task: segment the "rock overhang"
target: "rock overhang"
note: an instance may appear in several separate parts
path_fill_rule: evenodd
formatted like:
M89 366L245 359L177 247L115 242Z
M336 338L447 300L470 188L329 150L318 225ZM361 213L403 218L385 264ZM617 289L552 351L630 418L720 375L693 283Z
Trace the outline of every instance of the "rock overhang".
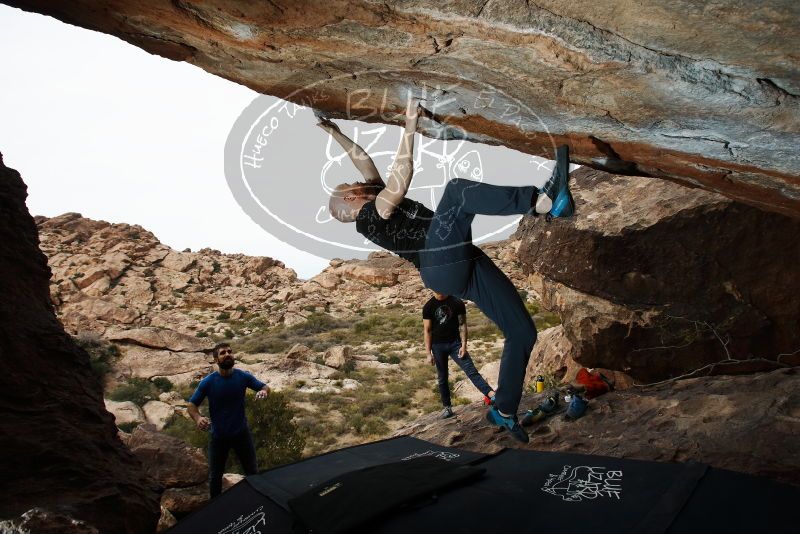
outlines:
M148 0L131 4L122 0L82 1L61 4L37 0L13 0L6 3L53 16L63 21L115 35L152 53L190 63L255 90L319 108L334 117L401 124L406 91L425 96L434 117L420 120L419 132L434 138L465 138L551 158L555 145L569 143L573 162L616 173L664 178L719 193L763 209L800 217L800 78L796 53L800 40L797 24L800 7L792 0L776 0L743 7L731 0L701 6L689 1L667 2L663 0L585 2L488 0L436 2L429 0L339 2L275 1L256 4L237 0ZM488 89L493 99L480 99Z

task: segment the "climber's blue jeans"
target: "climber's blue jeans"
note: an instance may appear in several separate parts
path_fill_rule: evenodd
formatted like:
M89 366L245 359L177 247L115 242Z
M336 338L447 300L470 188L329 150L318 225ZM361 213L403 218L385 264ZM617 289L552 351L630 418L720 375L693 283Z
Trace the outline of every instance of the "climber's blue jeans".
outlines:
M240 463L245 475L258 474L255 448L249 428L237 435L226 437L220 437L210 436L208 450L209 472L209 489L210 497L213 498L221 493L222 478L230 450L233 449Z
M473 301L484 314L497 324L505 337L494 404L501 411L508 414L516 414L521 399L523 383L527 365L537 334L534 323L513 283L480 249L472 244L471 224L476 214L497 215L525 214L530 210L532 197L539 190L532 186L519 187L494 185L462 179L453 179L447 185L427 233L425 250L420 251L420 276L427 287L441 293Z
M431 347L437 371L438 381L438 386L443 406L451 406L451 399L448 381L448 367L449 359L453 359L465 373L475 387L486 396L492 389L478 371L475 367L472 359L467 352L463 358L459 357L459 351L462 345L460 340L450 342L432 343Z

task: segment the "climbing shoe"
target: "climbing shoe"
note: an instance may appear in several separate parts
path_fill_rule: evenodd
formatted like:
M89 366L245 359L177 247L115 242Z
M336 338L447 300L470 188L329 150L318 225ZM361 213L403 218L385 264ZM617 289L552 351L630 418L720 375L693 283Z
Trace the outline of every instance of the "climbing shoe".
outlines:
M487 412L486 419L492 424L500 427L510 432L514 439L523 443L528 443L529 439L527 434L524 429L520 426L516 416L512 416L506 417L500 414L496 407L492 406Z
M446 419L454 416L455 415L451 407L449 406L448 406L444 408L439 417L441 419Z
M589 402L576 393L571 396L565 417L566 420L571 421L577 420L585 414Z
M574 201L568 186L569 170L569 149L567 145L562 145L556 149L556 164L549 179L540 190L535 206L535 211L540 214L548 214L548 220L554 217L568 217L574 214Z
M538 408L543 412L547 414L552 413L557 408L558 404L558 395L550 395L543 400L540 404Z
M520 420L520 424L523 426L529 426L543 419L554 412L558 405L558 398L554 394L544 399L537 408L527 411Z
M545 418L546 414L538 407L532 410L527 410L526 412L520 420L520 425L525 426L529 426Z

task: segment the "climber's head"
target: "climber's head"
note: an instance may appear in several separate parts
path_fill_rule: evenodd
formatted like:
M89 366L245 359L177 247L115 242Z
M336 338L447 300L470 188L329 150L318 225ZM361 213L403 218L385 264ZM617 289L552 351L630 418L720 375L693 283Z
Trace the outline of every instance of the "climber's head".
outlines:
M329 210L332 216L341 222L354 222L363 205L371 200L374 200L383 188L382 186L363 182L356 182L341 184L335 188L330 197L329 204Z

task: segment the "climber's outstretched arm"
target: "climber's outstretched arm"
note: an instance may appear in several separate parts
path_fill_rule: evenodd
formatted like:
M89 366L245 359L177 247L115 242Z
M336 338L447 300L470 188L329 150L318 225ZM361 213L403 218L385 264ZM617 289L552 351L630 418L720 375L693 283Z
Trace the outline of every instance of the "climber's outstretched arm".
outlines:
M419 112L419 100L409 97L406 113L406 125L399 144L398 150L388 176L387 185L378 195L375 202L375 206L378 213L383 219L388 219L407 194L413 176L414 140Z
M342 133L337 125L328 119L320 117L320 121L317 125L327 132L340 144L364 179L368 183L385 186L380 174L369 154L359 145Z

